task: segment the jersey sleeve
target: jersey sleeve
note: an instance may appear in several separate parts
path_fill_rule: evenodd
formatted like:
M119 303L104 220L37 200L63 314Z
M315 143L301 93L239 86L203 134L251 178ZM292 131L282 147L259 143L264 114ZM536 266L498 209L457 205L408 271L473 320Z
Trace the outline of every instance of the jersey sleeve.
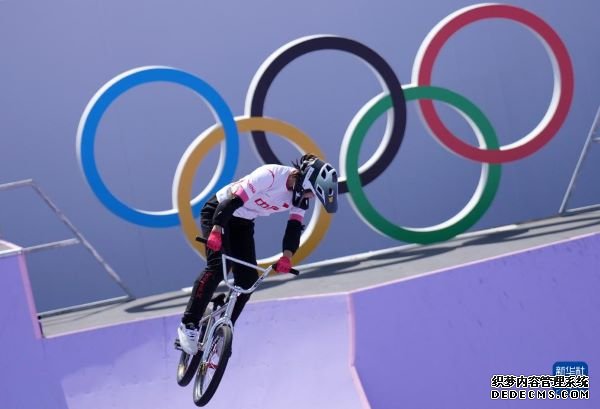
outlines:
M246 177L240 180L232 189L234 194L242 199L244 203L257 194L266 191L273 185L275 178L274 172L265 166L261 166L255 170Z
M289 220L295 220L301 222L299 223L303 223L305 212L305 210L298 207L292 206L289 212Z

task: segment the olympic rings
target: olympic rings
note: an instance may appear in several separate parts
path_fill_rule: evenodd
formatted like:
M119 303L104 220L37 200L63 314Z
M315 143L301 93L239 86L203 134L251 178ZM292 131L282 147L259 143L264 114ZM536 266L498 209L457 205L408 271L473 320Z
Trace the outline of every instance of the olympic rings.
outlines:
M94 146L97 129L102 117L110 105L121 95L132 88L147 83L163 81L179 84L196 92L210 105L225 130L224 160L222 151L221 162L225 164L222 168L219 176L215 175L216 182L192 201L194 215L199 215L203 202L214 194L218 189L231 181L234 175L239 153L239 141L236 126L231 112L228 106L219 94L203 80L186 72L169 67L149 66L130 70L114 78L103 86L88 103L79 123L76 148L80 166L90 186L97 197L108 209L116 215L130 222L147 227L170 227L178 224L177 210L173 208L166 211L147 211L131 208L115 197L108 189L102 180L95 161Z
M246 105L246 115L254 117L262 116L267 92L272 83L281 70L296 58L314 51L323 50L336 50L348 52L368 63L374 72L378 74L378 78L382 86L389 94L393 102L393 108L388 115L388 124L382 143L370 159L359 169L362 183L366 185L378 177L390 164L397 153L401 145L406 125L406 107L405 100L401 85L393 70L385 60L372 49L361 43L351 39L335 36L323 35L300 38L285 45L277 50L268 57L255 74L247 94ZM272 150L266 139L265 133L261 131L252 131L252 140L261 159L266 163L282 164ZM340 174L338 191L343 194L348 190L344 175Z
M391 98L379 96L370 101L368 110L361 110L352 122L349 131L348 154L346 160L340 165L345 168L348 176L348 184L351 202L357 209L364 221L377 231L389 237L408 242L425 244L447 240L465 231L477 222L487 210L491 204L499 186L501 171L500 165L483 164L480 180L474 195L464 208L454 216L446 221L437 225L426 228L406 228L395 225L378 213L368 200L362 188L357 170L358 159L361 145L369 129L378 117L392 106ZM405 87L405 96L408 101L415 99L433 99L445 102L456 108L471 123L476 127L475 132L481 145L485 148L498 149L498 141L494 129L483 113L472 103L465 98L451 91L436 87Z
M193 240L200 232L193 219L199 216L201 205L220 188L233 180L239 157L239 132L249 132L259 155L265 163L281 163L266 141L265 132L272 132L290 141L302 152L312 152L323 158L323 154L313 140L297 128L279 120L262 117L266 95L276 76L293 60L310 52L329 49L347 52L365 61L376 73L385 91L367 103L353 119L342 141L340 152L340 193L349 192L351 202L358 215L375 230L391 238L414 243L430 243L446 240L469 229L482 217L494 199L501 177L501 164L531 155L551 140L563 124L570 108L573 96L573 67L566 47L556 32L544 21L532 13L514 6L495 4L480 4L458 10L438 23L421 44L412 72L413 85L404 88L387 62L370 47L351 39L329 35L302 37L279 48L265 60L254 76L246 96L245 116L234 118L228 106L214 89L201 79L183 71L167 67L141 67L121 74L103 86L89 102L80 120L77 137L77 149L79 164L94 193L110 211L129 222L153 228L174 226L180 223L187 241L203 257L205 248ZM172 187L172 209L159 212L142 211L127 206L110 193L100 177L94 157L94 141L100 120L112 102L125 92L136 86L156 81L165 81L185 86L200 95L214 110L218 123L200 134L187 149L180 160ZM500 147L494 129L484 114L466 98L444 88L431 86L433 66L442 47L453 34L468 24L489 18L504 18L523 24L542 39L553 64L554 88L549 108L540 122L529 134L512 144ZM458 155L483 163L480 178L474 194L463 209L446 221L426 228L410 228L397 226L377 212L366 197L363 187L378 177L392 162L402 143L406 125L406 100L417 100L427 126L439 142ZM471 124L478 138L479 147L472 146L458 139L442 123L431 100L442 101L456 108ZM331 217L318 206L293 261L297 263L308 256L323 238L331 222ZM214 176L203 191L190 202L194 173L209 150L223 140L219 164ZM383 141L373 156L359 168L359 153L369 127L385 112L388 119ZM263 266L276 262L277 255L259 261Z
M189 200L191 196L194 174L202 160L212 147L221 141L224 137L224 129L217 125L208 129L194 140L180 160L173 186L172 198L174 207L178 208L182 228L189 244L205 259L205 252L204 246L195 241L195 237L201 234L195 222ZM324 159L323 154L317 145L305 134L295 127L282 121L264 117L236 117L237 132L242 133L258 130L274 133L290 141L303 153L311 152ZM301 239L301 244L293 259L295 265L309 255L323 238L331 222L331 216L323 210L321 206L317 206L311 221ZM276 255L259 261L260 266L267 266L276 262L281 255Z
M423 42L417 55L413 69L413 83L422 86L431 85L433 64L442 47L451 36L466 25L483 19L494 18L505 18L521 23L539 36L543 41L552 63L554 78L553 94L549 108L542 120L530 133L518 141L499 150L488 150L474 147L464 142L447 129L439 117L432 102L428 100L419 101L423 116L433 135L444 145L454 152L466 158L481 162L494 163L503 163L520 159L532 154L549 142L558 131L566 119L573 96L574 84L573 69L567 49L557 33L544 21L532 13L514 6L497 4L481 4L464 8L455 12L438 23Z

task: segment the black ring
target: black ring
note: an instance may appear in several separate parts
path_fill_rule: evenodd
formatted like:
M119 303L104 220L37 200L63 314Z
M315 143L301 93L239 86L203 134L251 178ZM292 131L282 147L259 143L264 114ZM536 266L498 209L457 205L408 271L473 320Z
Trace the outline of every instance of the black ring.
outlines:
M351 39L335 36L325 35L316 37L311 37L299 42L295 42L288 48L281 48L271 55L263 65L270 61L266 66L258 70L248 91L246 102L246 112L249 104L249 116L263 116L264 104L268 90L275 78L283 68L298 57L314 51L330 49L348 52L360 58L371 66L380 76L391 97L393 118L388 147L381 156L380 160L374 163L360 175L363 186L374 180L388 167L399 150L403 139L406 125L406 104L402 86L389 64L378 54L372 49L361 43ZM267 141L265 131L251 131L252 140L262 160L266 163L282 164L274 153ZM346 193L348 190L346 181L341 181L338 186L339 193Z

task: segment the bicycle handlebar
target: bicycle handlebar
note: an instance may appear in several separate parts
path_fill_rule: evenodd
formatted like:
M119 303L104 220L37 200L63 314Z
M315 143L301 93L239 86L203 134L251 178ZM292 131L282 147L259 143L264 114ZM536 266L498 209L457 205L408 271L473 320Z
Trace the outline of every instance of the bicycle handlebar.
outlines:
M255 267L263 270L266 274L270 273L271 270L275 270L276 264L276 263L270 266L267 270L263 269L258 266L239 260L228 255L223 252L223 255L228 258L240 264L242 264L246 265L250 267ZM195 240L202 243L206 245L207 241L204 237L196 236ZM297 276L301 273L299 271L293 268L291 268L289 272L289 273Z

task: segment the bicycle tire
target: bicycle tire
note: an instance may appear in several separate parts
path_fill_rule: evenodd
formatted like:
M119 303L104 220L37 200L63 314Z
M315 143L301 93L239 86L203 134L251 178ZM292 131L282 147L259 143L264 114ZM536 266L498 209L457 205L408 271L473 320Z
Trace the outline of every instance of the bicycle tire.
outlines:
M194 384L193 393L193 399L196 406L205 406L211 399L216 391L224 373L231 353L232 335L232 329L227 325L220 325L216 330L210 349L208 363L203 362L198 368ZM214 369L214 373L205 388L207 371L206 369L211 362L212 354L214 349L222 340L222 344L218 363Z
M191 356L182 350L177 370L177 377L176 377L178 385L184 387L188 385L194 377L195 373L197 369L201 359L202 351L200 351L196 354L190 357Z

